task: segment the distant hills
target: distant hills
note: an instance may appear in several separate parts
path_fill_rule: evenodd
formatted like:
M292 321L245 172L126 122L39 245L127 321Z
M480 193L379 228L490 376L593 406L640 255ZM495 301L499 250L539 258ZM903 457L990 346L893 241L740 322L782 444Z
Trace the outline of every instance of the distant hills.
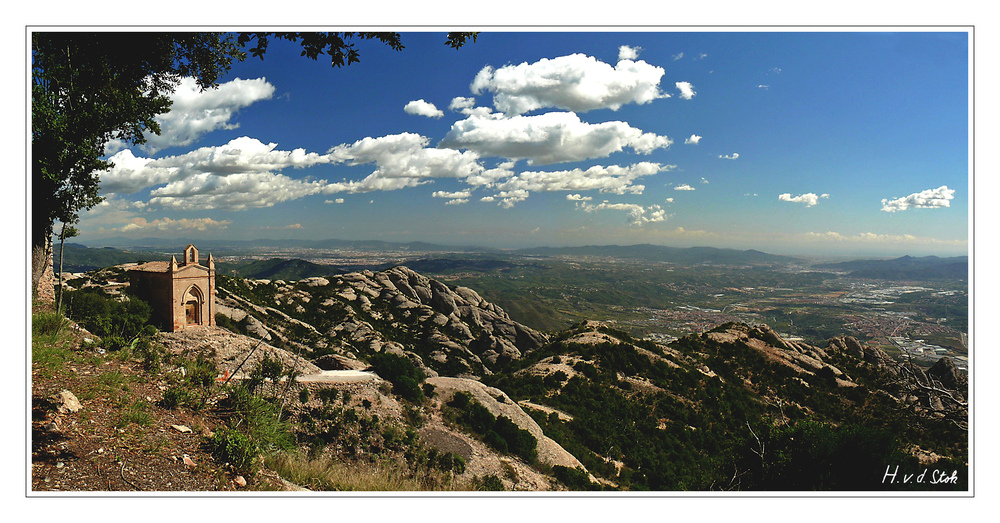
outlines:
M378 241L329 240L315 240L199 241L197 245L202 252L260 251L266 249L340 249L375 252L384 251L408 251L414 254L403 264L419 271L433 273L467 270L478 271L504 269L518 264L517 257L561 257L586 256L683 265L709 264L726 265L776 265L805 262L801 259L758 251L702 247L680 248L647 244L627 245L598 245L571 247L539 247L504 251L474 247L456 247L421 242L397 243ZM904 256L889 260L860 260L812 265L813 269L847 272L850 277L897 280L967 279L969 257ZM151 238L136 240L116 238L101 243L129 243L127 250L110 246L92 248L76 243L66 243L65 248L65 271L81 272L129 262L168 259L170 252L179 252L185 247L175 240ZM276 257L270 259L238 264L219 263L220 272L255 278L292 280L341 273L363 269L382 270L395 265L386 263L372 266L318 264L302 260ZM447 257L425 255L431 253L450 253ZM59 264L57 248L55 266Z
M714 263L718 264L749 265L764 264L779 264L803 261L796 258L770 254L754 250L741 250L706 247L681 248L646 244L625 246L610 245L598 246L566 247L542 247L518 250L514 253L525 255L550 256L590 256L622 258L653 262L667 262L683 264Z
M377 251L449 252L500 252L499 250L482 247L442 245L423 242L389 242L377 240L345 240L335 239L313 240L285 239L231 240L208 239L193 241L201 251L256 251L275 248L290 249L335 249ZM86 242L93 247L111 247L138 250L145 249L174 251L181 252L190 241L176 239L150 238L135 239L122 237L116 237Z
M139 251L127 251L110 247L100 248L91 248L75 243L65 243L63 250L65 261L62 268L66 272L85 272L115 265L140 261L146 261L163 260L165 255L161 252ZM60 263L59 257L60 253L58 243L54 247L54 255L53 259L54 269L58 271Z
M622 246L618 245L597 245L574 247L540 247L511 250L504 250L475 246L460 246L436 244L424 242L388 242L376 240L342 240L336 239L314 240L279 239L261 239L257 240L199 240L195 243L202 252L213 251L217 254L228 251L258 251L266 249L336 249L368 251L475 253L535 256L588 256L611 257L644 261L688 264L707 263L730 264L772 264L802 261L793 257L774 255L755 250L742 250L706 247L683 248L644 244ZM136 251L156 251L181 252L187 243L174 239L149 238L135 239L117 237L87 243L92 247L111 247Z
M968 277L968 257L964 256L943 258L935 256L918 257L904 256L899 258L887 260L861 260L817 265L813 267L820 269L829 269L848 272L850 277L895 280L926 280L941 279L964 280Z

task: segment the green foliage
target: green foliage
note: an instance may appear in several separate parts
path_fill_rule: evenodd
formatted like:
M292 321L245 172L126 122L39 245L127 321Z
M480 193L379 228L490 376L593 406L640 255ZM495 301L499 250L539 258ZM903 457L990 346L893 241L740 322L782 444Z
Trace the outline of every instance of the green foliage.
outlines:
M149 325L152 310L147 303L135 297L127 297L122 301L116 300L97 287L91 287L79 290L67 292L64 298L68 316L92 333L102 337L118 337L108 342L111 350L116 350L124 347L136 337L154 332Z
M170 384L164 392L160 405L168 409L185 408L193 410L203 409L212 391L218 371L214 361L202 354L198 354L195 358L181 358L172 362L177 368L168 375L170 379Z
M338 396L338 390L334 388L324 388L317 391L317 395L321 400L325 404L335 402Z
M571 490L599 490L598 486L591 482L586 472L581 467L571 468L559 465L553 465L553 473L557 479L565 485Z
M32 33L31 49L32 67L32 247L45 248L52 234L54 221L76 223L79 210L91 208L103 199L99 194L99 172L111 166L111 162L104 159L106 146L113 138L134 144L145 143L145 133L159 134L160 128L154 117L170 109L169 95L182 77L193 76L202 87L214 86L220 76L240 54L232 38L221 33L105 32L52 31Z
M242 48L254 43L249 49L252 56L262 58L266 52L271 38L302 43L302 55L314 60L324 54L329 55L332 67L341 67L360 61L360 55L353 40L377 40L397 52L404 48L399 34L387 32L267 32L239 33L237 41ZM445 44L455 49L462 47L470 39L474 42L478 34L474 32L449 32Z
M156 373L160 371L163 359L162 349L158 344L154 343L147 337L144 336L137 339L133 347L133 354L141 359L145 371L152 373Z
M256 470L257 462L256 458L260 453L260 449L252 438L247 434L238 430L224 427L214 432L210 440L213 451L213 456L218 462L228 463L237 471L243 473L251 473Z
M294 439L287 423L279 418L279 406L268 399L252 392L248 387L241 384L229 387L227 397L220 402L219 408L225 413L228 429L223 432L222 441L228 445L234 441L235 451L226 461L241 463L244 467L249 452L256 454L262 452L267 453L294 447ZM213 439L218 451L220 441ZM238 432L242 436L234 436Z
M371 356L369 360L376 373L383 378L393 384L393 392L407 400L419 403L424 400L424 393L419 384L425 379L425 374L406 357L382 351Z
M455 393L447 405L460 411L458 421L473 432L481 436L486 444L499 452L513 454L521 457L531 464L537 457L537 439L526 430L522 429L506 416L494 417L487 408L473 398L467 393L459 391Z
M70 334L64 329L57 327L64 321L62 316L54 313L35 313L32 318L32 329L31 352L32 364L35 365L47 375L64 370L66 362L74 359L74 354L69 348L72 342Z
M481 478L477 477L473 479L473 485L476 490L483 491L504 491L505 489L503 484L499 477L491 474Z
M174 409L182 407L194 409L200 408L202 398L197 395L190 387L173 385L169 387L164 391L160 405L169 409Z
M219 327L224 328L232 332L245 335L248 335L249 331L250 318L249 315L245 316L241 321L237 322L222 313L216 313L215 317L216 325Z
M902 465L904 469L920 469L916 459L902 451L896 435L883 428L847 424L837 427L810 421L805 421L773 430L765 447L765 458L756 484L752 488L767 490L878 490L887 489L898 490L899 486L883 483L886 465ZM759 456L746 457L747 462L759 460Z
M58 334L61 329L67 324L67 320L63 315L56 312L41 312L32 316L32 335L42 337L53 337Z
M147 426L151 424L153 418L150 409L150 404L143 400L139 399L131 403L120 416L118 426L121 428L133 423L138 425Z

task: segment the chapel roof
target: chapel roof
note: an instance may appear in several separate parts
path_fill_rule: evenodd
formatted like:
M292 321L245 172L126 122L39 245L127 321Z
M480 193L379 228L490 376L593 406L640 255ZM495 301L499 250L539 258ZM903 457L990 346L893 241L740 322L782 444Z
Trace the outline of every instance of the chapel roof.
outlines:
M151 261L128 269L131 271L154 272L166 272L170 270L171 262L165 261Z

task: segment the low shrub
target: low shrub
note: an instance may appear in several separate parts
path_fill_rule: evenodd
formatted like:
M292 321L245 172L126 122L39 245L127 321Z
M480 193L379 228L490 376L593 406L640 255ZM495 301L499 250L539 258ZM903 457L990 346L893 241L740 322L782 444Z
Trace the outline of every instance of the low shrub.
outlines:
M63 315L55 312L42 312L32 316L32 332L33 336L54 336L68 323Z
M210 440L213 452L213 456L217 461L230 464L238 472L250 474L256 470L256 458L260 454L258 446L248 434L232 428L222 428L214 432Z
M473 482L476 490L483 491L504 491L505 489L503 484L499 477L491 474L482 478L475 478Z

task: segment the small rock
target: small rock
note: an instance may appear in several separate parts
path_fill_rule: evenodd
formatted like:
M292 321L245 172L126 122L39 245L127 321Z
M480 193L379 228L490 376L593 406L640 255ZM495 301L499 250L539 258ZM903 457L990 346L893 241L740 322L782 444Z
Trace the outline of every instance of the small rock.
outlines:
M247 484L245 478L241 475L234 477L234 482L239 486L244 488Z
M185 465L192 468L196 466L196 464L187 454L183 454L183 461Z
M64 467L66 465L62 462L57 462L55 466L58 469L60 469Z
M82 406L76 396L71 392L65 389L60 392L50 397L57 406L57 409L59 413L78 412L82 407Z
M43 428L48 432L57 432L60 430L59 429L58 425L54 422L50 422L43 426Z
M192 432L192 429L184 425L171 425L172 428L180 432L184 433L188 433Z

